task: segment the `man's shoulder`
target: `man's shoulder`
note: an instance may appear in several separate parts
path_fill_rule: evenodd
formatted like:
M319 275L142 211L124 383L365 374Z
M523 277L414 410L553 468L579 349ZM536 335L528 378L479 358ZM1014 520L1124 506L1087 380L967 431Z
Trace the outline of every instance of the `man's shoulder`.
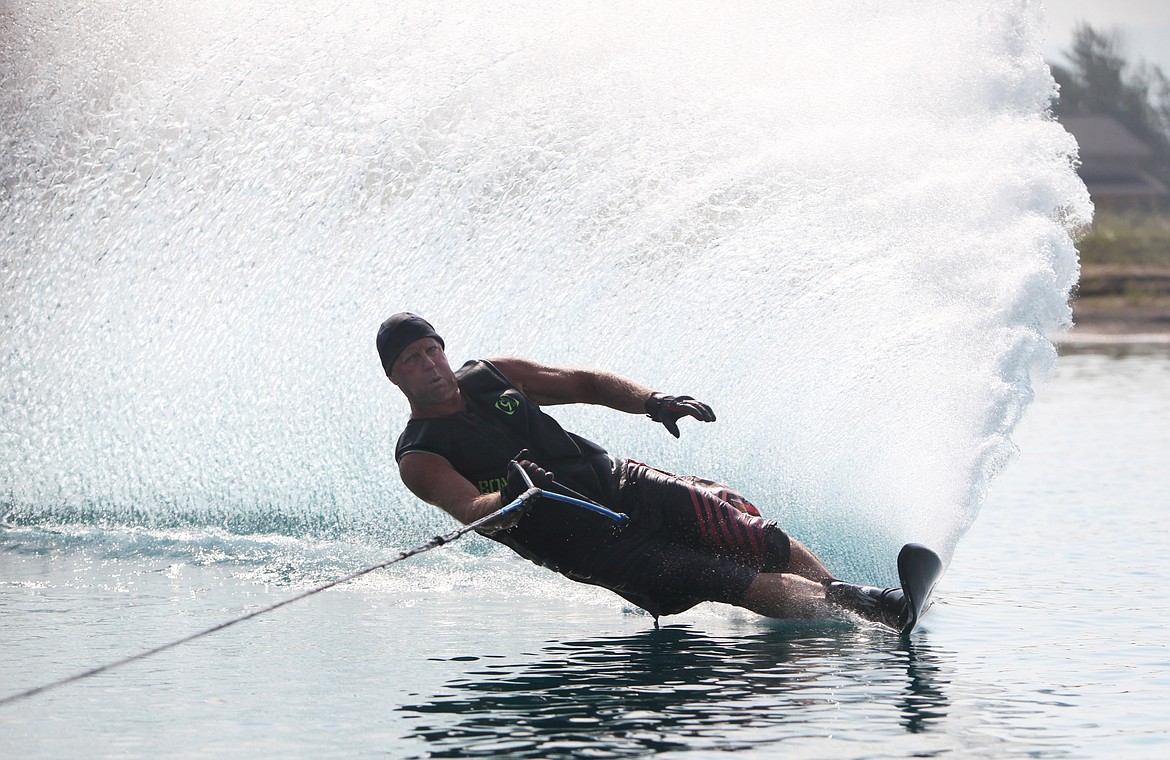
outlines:
M429 453L437 453L446 447L451 436L450 417L437 417L433 418L412 418L408 420L405 427L398 437L395 447L395 459L400 462L406 454L418 451Z
M509 379L495 364L493 360L486 359L468 360L454 373L461 390L466 393L472 393L505 389L513 387L512 383Z

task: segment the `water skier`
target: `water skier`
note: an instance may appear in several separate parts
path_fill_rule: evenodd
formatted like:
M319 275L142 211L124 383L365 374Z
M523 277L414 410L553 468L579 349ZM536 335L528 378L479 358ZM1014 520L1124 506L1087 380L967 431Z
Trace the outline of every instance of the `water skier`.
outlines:
M515 357L470 361L452 372L443 340L426 319L399 312L381 324L376 342L385 374L407 397L412 414L396 445L396 457L403 483L417 496L466 524L494 513L520 496L528 487L512 462L515 458L538 487L556 490L562 485L632 519L620 529L596 513L539 500L527 510L505 515L481 531L525 558L581 582L605 587L657 617L680 613L704 601L728 603L772 618L825 618L842 608L902 631L909 613L903 592L835 581L820 559L729 487L694 477L680 477L631 460L614 457L599 445L566 431L540 407L568 403L594 404L633 414L646 414L678 438L678 421L684 417L712 423L716 417L709 406L686 396L667 396L613 373L547 366Z

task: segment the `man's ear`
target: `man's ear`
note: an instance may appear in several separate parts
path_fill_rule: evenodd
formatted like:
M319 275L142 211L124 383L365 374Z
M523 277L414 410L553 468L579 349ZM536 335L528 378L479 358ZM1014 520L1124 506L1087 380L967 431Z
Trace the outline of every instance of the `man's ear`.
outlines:
M391 375L387 375L388 380L394 384L395 386L399 386L399 384L397 380Z

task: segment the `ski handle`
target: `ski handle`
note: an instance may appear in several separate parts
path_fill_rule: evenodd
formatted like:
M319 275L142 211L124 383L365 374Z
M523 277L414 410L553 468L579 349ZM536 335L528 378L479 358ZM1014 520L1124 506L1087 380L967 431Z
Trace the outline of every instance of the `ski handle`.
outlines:
M509 463L517 470L528 487L527 491L510 504L504 507L500 512L509 511L518 507L534 497L542 497L570 504L592 511L605 517L613 522L616 527L622 527L628 523L630 519L625 513L615 512L594 502L564 486L554 480L554 484L565 491L569 491L573 495L568 495L539 488L535 486L525 470L517 461L513 460Z

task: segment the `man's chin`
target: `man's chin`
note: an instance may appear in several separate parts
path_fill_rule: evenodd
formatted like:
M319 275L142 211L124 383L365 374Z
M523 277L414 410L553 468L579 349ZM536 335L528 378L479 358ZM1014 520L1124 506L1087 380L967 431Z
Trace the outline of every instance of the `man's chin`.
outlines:
M453 399L457 393L457 386L440 381L428 385L423 394L427 402L433 404L444 403Z

